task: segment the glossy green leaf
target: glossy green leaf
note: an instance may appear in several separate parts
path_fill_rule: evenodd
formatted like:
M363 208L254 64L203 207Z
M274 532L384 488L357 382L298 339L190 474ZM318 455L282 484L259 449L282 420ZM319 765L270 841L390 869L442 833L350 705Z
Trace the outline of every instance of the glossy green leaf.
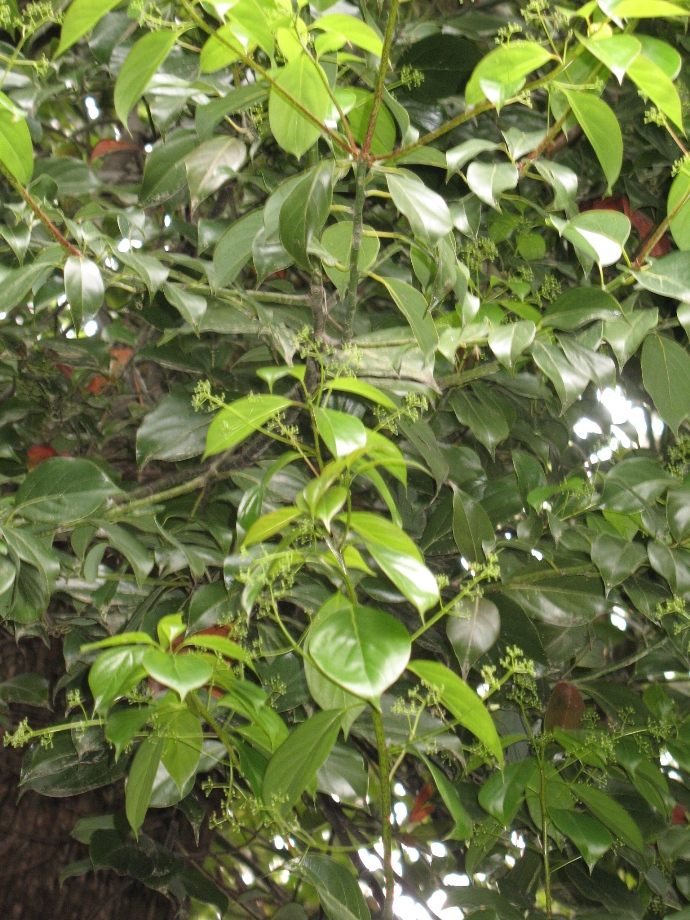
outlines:
M244 538L243 545L246 547L263 542L280 533L289 525L304 513L298 508L294 507L285 507L268 513L257 520L251 525Z
M465 675L478 659L493 647L500 634L501 621L498 609L492 601L479 597L461 600L453 609L451 615L446 618L446 632L462 670Z
M319 122L324 122L330 105L330 101L326 87L327 80L320 68L307 54L302 54L280 69L275 78L276 84ZM319 127L305 117L300 110L278 92L276 88L272 88L269 97L269 118L270 126L277 143L286 151L299 158L316 142L321 132Z
M503 585L502 593L519 604L529 616L551 625L562 627L569 627L590 623L606 611L606 602L600 585L594 579L582 579L575 576L555 576L551 569L543 571L543 576L535 578L535 573L523 573L524 580L517 574Z
M420 181L406 175L389 173L386 177L388 188L396 206L408 220L415 236L432 246L437 244L441 238L452 230L453 224L449 209L444 199Z
M318 236L328 217L332 198L333 167L331 161L325 161L310 171L290 193L281 206L279 222L280 238L284 247L298 265L306 269L310 268L309 248L313 239Z
M503 762L503 750L493 720L482 702L475 692L454 673L439 662L416 660L408 664L408 669L422 679L424 683L436 689L441 703L461 725L471 731L497 759L501 766Z
M143 823L148 809L154 782L164 748L164 739L156 734L152 734L143 741L136 753L130 768L125 791L125 809L128 821L136 836Z
M223 135L204 142L185 158L187 176L192 208L196 208L199 204L219 189L239 172L246 159L246 147L238 138Z
M137 464L143 469L151 460L160 460L174 462L201 455L205 449L207 431L210 424L210 416L202 412L197 412L193 409L190 398L173 395L164 397L153 411L146 415L137 432L136 441Z
M605 826L598 820L581 812L551 807L548 811L549 816L557 828L571 840L582 854L587 864L591 870L612 846L613 838Z
M560 232L565 239L572 243L587 257L602 266L610 265L620 260L631 229L630 222L626 216L616 211L590 210L578 214L567 223Z
M286 815L297 802L302 794L313 781L319 768L323 765L331 751L340 731L343 715L340 709L316 712L306 722L300 723L274 753L267 766L263 782L263 799L266 805L276 808L281 814Z
M605 321L603 327L603 337L609 342L621 369L637 350L648 333L657 326L658 318L658 309L645 309L622 314L620 319Z
M643 54L637 57L630 65L627 70L627 75L638 87L670 121L683 131L683 121L680 97L676 88L671 80L658 65Z
M470 189L478 198L500 212L500 198L503 193L513 189L517 186L519 175L515 166L511 163L502 162L492 163L486 163L474 160L470 165L467 171L467 182Z
M562 89L573 112L597 156L607 180L607 189L609 194L621 171L623 156L623 141L620 127L615 114L607 104L597 96L590 93L578 93Z
M205 458L235 447L251 435L260 430L261 426L291 405L291 401L280 396L268 395L256 395L238 400L222 409L213 419L207 434Z
M152 706L126 706L128 707L110 712L104 730L106 739L115 747L115 756L117 760L134 738L152 718L156 708Z
M208 303L205 297L190 291L181 285L165 282L162 287L163 293L167 301L175 308L194 331L198 333L200 324L206 312Z
M330 225L324 230L321 240L322 246L342 265L349 268L353 227L352 221L344 220ZM379 253L380 245L378 238L374 236L363 235L358 256L358 271L363 274L373 266ZM341 270L325 263L324 270L328 277L343 297L349 282L349 272ZM373 233L370 227L365 224L362 230L366 233Z
M107 13L119 4L122 0L74 0L69 6L63 20L59 45L56 54L58 56L64 53L76 42L90 31Z
M534 767L533 757L508 764L503 771L493 773L481 788L478 796L480 805L493 817L506 827L510 825L515 817L524 797L525 788L532 774Z
M489 347L499 361L509 369L512 369L517 359L533 342L536 332L536 326L532 321L526 320L522 321L498 326L492 330L488 338Z
M309 650L313 660L326 677L352 694L377 704L382 693L397 680L407 666L411 651L409 634L403 625L392 616L376 609L357 605L349 605L320 620L309 634Z
M216 281L220 289L226 287L234 281L252 254L252 245L257 234L263 226L264 215L262 209L251 212L233 223L219 240L214 253L213 262Z
M633 274L640 285L645 289L664 296L682 301L684 303L690 303L690 266L687 258L683 252L674 252L661 258L653 260L650 266L639 270L633 270Z
M173 689L183 701L188 693L201 687L208 683L213 671L213 667L206 658L195 654L168 654L157 649L147 649L141 659L143 666L150 677L162 684Z
M471 562L485 562L485 552L484 547L494 543L494 529L488 516L479 502L460 490L455 490L453 496L453 534L457 548L463 557Z
M690 167L687 163L681 169L676 176L669 191L667 206L668 216L674 215L670 221L669 227L675 242L680 250L687 251L690 247Z
M425 358L429 361L437 349L438 342L438 332L429 311L429 306L422 294L406 282L391 278L381 278L399 310L404 315Z
M462 803L458 791L451 781L447 778L444 772L425 756L421 755L448 810L454 823L454 827L445 839L460 840L468 840L472 833L473 825L472 818Z
M644 340L641 362L644 386L651 397L660 416L677 437L680 424L690 415L690 357L684 349L673 340L665 336L651 335Z
M365 399L381 406L393 412L397 410L397 406L392 399L379 389L366 382L355 377L340 377L327 382L326 389L332 391L343 392L359 396Z
M127 56L119 72L114 91L114 104L117 115L123 125L127 126L129 114L146 90L151 79L165 60L176 43L177 33L171 30L163 30L148 33L138 40Z
M203 736L201 724L198 717L185 708L177 710L163 711L157 724L157 732L164 740L161 761L176 784L181 794L190 780L195 774L202 754Z
M89 671L89 687L93 696L95 712L106 712L115 700L123 696L135 688L139 682L145 678L147 673L142 664L148 646L140 645L109 649L99 655Z
M0 162L20 183L27 185L32 178L34 167L33 147L31 137L24 112L15 106L5 94L0 91Z
M449 401L460 423L470 428L475 437L492 455L497 445L508 437L510 429L504 414L496 409L483 404L466 389L453 391Z
M58 457L52 457L44 462L29 474L15 495L15 507L25 519L39 523L57 526L92 516L105 506L110 499L119 494L120 490L98 466L87 460Z
M350 15L339 13L332 13L320 17L314 24L314 28L323 31L339 34L346 38L348 42L380 58L382 50L381 38L367 23Z
M607 590L619 584L632 574L646 561L647 555L643 544L635 542L629 542L620 537L607 534L600 534L592 545L591 557L593 562L599 568Z
M601 790L594 786L581 783L575 783L570 787L574 793L601 822L628 846L640 853L644 852L644 843L640 829L635 821L627 811L614 799Z
M490 152L500 149L500 145L494 142L480 138L472 138L452 148L446 152L446 158L448 173L448 177L453 173L462 169L466 164L472 160L479 154L485 152Z
M642 48L641 41L634 35L616 34L609 36L604 35L600 38L596 36L592 39L586 39L578 34L578 39L588 51L604 64L616 77L621 84L628 68L641 52Z
M304 878L316 889L324 911L329 920L370 920L370 912L355 876L345 865L326 855L312 852L307 854L299 863L298 874Z
M332 409L322 409L316 406L314 413L318 432L331 453L336 458L341 458L365 447L367 443L367 436L365 427L357 417Z
M542 46L530 41L514 40L490 52L482 59L473 72L465 90L465 98L467 106L473 106L483 102L486 97L482 87L482 81L503 85L516 86L514 93L518 92L524 83L524 79L531 73L547 64L554 56Z
M65 293L69 304L75 327L78 331L86 322L95 317L102 306L105 292L103 280L98 266L89 259L70 256L66 262L64 271Z

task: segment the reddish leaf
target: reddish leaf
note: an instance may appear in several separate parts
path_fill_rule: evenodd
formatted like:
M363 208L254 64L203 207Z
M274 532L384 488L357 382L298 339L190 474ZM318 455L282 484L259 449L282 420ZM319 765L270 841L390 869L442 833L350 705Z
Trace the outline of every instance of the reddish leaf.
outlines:
M49 445L36 445L36 446L29 448L27 452L27 469L32 470L45 460L55 456L57 456L57 451Z
M687 814L685 809L681 804L676 804L671 815L671 825L683 825L687 824Z
M561 680L555 687L550 697L545 715L544 724L545 731L551 731L555 727L566 729L577 729L581 728L585 707L584 700L578 689Z
M105 388L109 385L108 379L100 375L93 378L86 388L88 392L94 395L100 395Z
M89 163L93 163L96 159L101 158L110 154L119 152L128 151L138 152L139 148L131 142L123 141L117 141L113 139L105 139L98 142L90 154Z
M412 808L407 820L407 824L413 824L421 822L435 810L434 804L426 804L434 791L432 783L426 782L418 794Z
M73 368L67 365L60 363L56 363L55 366L59 371L67 377L71 379L73 372Z

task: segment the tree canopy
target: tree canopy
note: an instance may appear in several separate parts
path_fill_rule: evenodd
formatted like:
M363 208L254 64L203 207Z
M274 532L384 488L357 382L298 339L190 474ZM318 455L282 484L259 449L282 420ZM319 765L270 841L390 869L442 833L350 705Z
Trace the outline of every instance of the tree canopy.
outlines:
M57 682L35 669L0 682L5 744L26 748L19 789L61 798L115 785L122 809L80 819L73 830L84 859L61 868L64 884L89 871L111 871L166 894L176 917L249 920L531 918L690 919L690 611L690 161L684 124L690 123L688 0L482 2L282 0L78 0L24 4L2 0L0 55L0 619L20 644L33 637L61 645L65 667ZM205 834L198 850L179 840L180 821Z

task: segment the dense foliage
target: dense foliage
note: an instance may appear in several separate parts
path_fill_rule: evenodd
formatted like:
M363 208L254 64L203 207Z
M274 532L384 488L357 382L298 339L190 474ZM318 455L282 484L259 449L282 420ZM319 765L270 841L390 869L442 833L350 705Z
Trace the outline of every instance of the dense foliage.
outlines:
M445 918L690 918L690 706L688 702L690 562L690 162L683 129L690 116L688 0L492 3L265 0L75 0L65 5L0 3L0 169L2 173L0 361L0 618L18 640L35 635L63 642L65 675L53 686L38 672L0 683L7 744L27 747L20 787L53 797L124 784L124 812L81 819L73 833L89 850L63 876L110 869L165 893L180 916L344 920L421 916L415 902ZM180 818L215 831L200 857L182 846L174 830ZM56 706L50 721L17 720L13 705Z

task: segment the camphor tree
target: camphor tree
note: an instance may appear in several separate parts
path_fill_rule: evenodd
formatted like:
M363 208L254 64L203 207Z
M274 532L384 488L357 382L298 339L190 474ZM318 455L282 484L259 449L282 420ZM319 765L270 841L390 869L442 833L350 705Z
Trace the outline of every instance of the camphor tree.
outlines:
M78 0L24 4L3 0L0 93L1 248L0 325L0 618L22 647L60 643L65 665L57 681L30 669L0 682L5 744L26 748L19 790L60 797L112 786L111 811L80 819L72 834L84 845L80 862L60 867L66 887L87 871L113 872L167 895L170 916L350 920L415 916L648 920L690 917L690 715L688 669L690 573L690 161L684 124L690 102L688 0L604 0L516 3L365 0L355 4L293 0Z

